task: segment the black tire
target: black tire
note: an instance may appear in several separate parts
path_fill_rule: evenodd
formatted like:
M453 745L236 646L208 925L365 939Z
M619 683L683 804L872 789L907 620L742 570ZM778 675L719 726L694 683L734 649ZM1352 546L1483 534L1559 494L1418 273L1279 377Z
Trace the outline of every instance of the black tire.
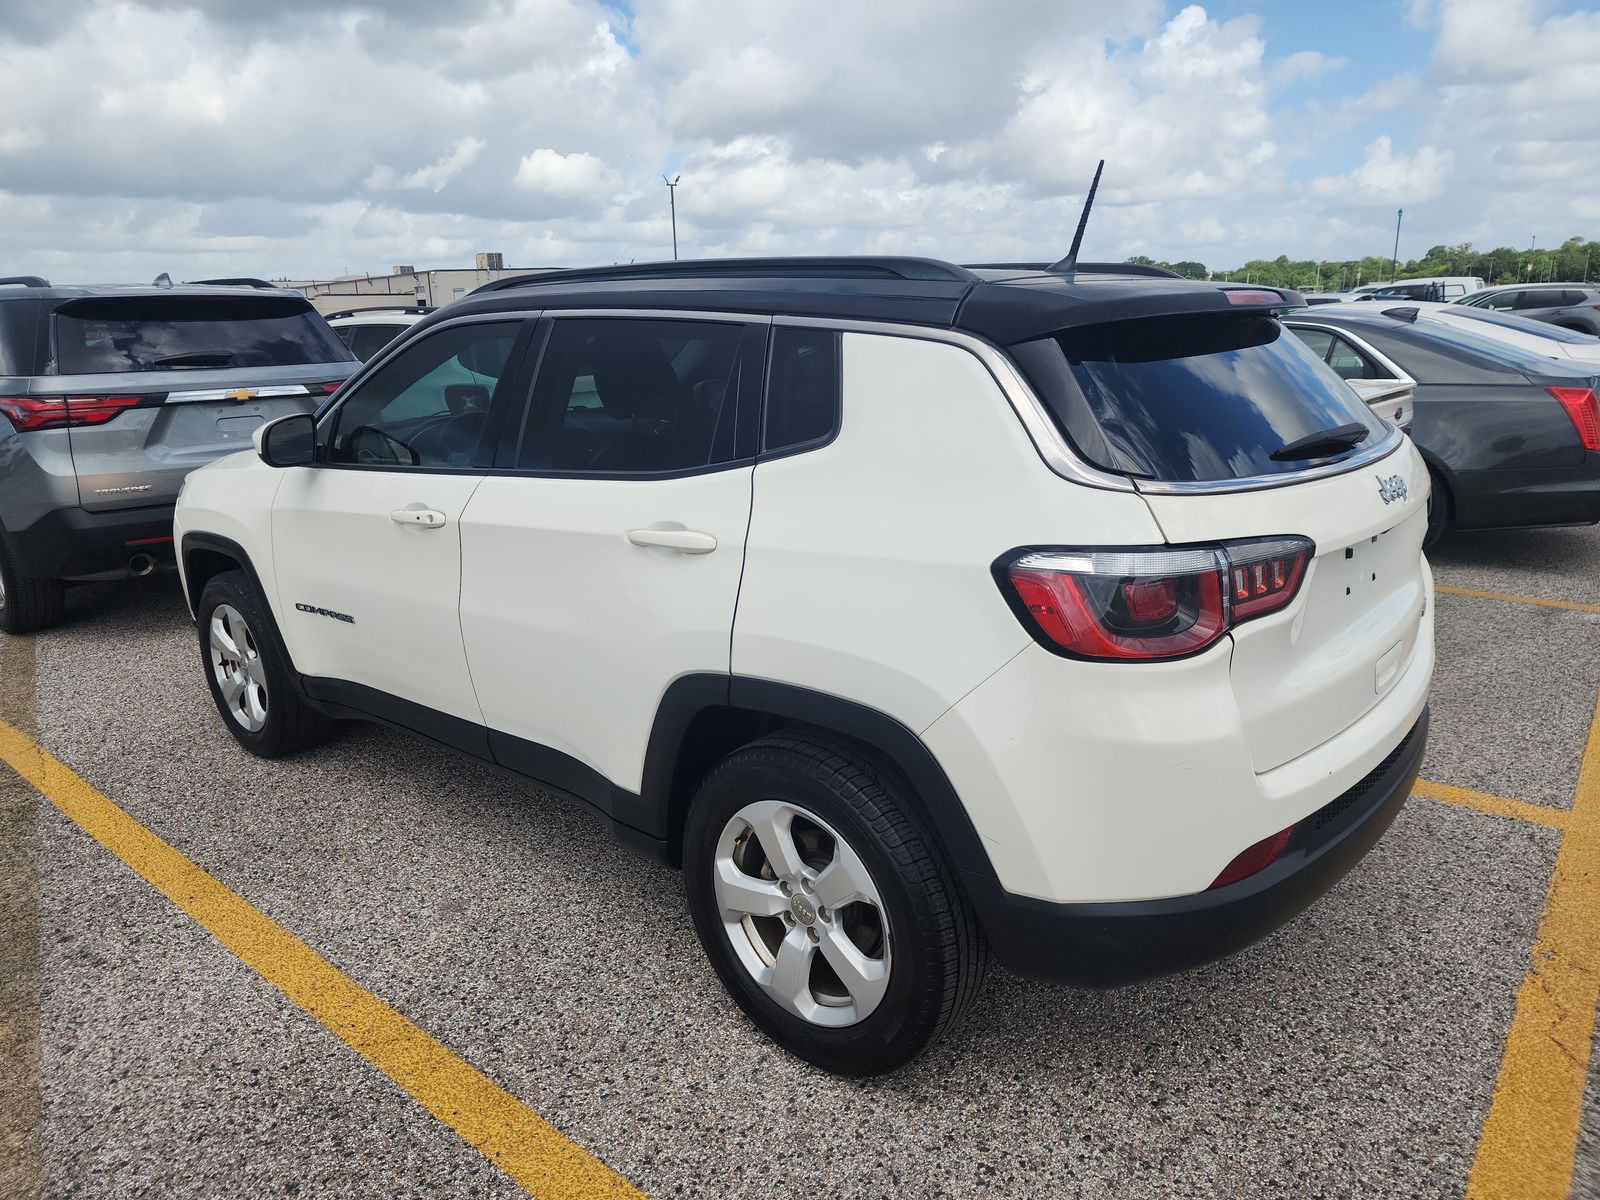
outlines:
M196 610L200 653L206 683L223 722L241 746L257 756L272 759L290 756L326 741L336 725L329 717L311 707L293 686L289 657L267 606L245 573L231 570L213 577L204 587ZM226 604L238 612L248 627L250 645L262 666L265 720L258 729L248 729L224 697L213 661L210 626L218 608Z
M52 627L60 623L64 612L65 584L60 580L29 577L20 572L4 539L0 537L0 581L3 585L3 593L0 597L0 631L9 634L26 634Z
M1425 551L1434 549L1450 531L1453 517L1453 501L1447 485L1441 476L1430 467L1429 472L1431 486L1428 511L1428 524L1423 545Z
M850 745L800 733L779 733L743 747L725 758L700 785L689 813L685 833L684 866L689 905L702 944L725 987L751 1020L776 1042L815 1066L843 1075L866 1076L889 1072L905 1064L959 1023L981 988L988 961L987 945L950 870L911 802L908 784ZM714 880L717 847L725 828L747 804L773 799L813 813L840 835L864 864L880 897L887 923L881 932L887 946L888 981L878 1005L854 1024L833 1028L809 1022L775 1002L741 960L721 916ZM783 916L791 931L798 931L792 918Z

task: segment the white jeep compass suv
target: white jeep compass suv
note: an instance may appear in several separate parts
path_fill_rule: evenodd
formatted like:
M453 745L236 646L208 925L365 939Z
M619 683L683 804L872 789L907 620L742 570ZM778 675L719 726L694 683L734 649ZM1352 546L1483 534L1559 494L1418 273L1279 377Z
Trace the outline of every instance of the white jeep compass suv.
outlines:
M1428 474L1414 447L1273 317L1295 293L1194 282L1142 267L968 269L926 259L795 259L646 264L497 282L420 322L356 373L314 416L288 416L257 433L256 449L192 473L177 509L175 536L207 681L224 724L247 750L272 758L315 744L338 718L382 720L514 773L596 809L624 843L684 868L688 907L714 970L750 1019L791 1051L830 1070L866 1075L900 1066L953 1025L974 1000L989 957L1031 978L1104 987L1191 967L1247 945L1310 905L1374 845L1407 797L1424 748L1434 646L1425 536Z

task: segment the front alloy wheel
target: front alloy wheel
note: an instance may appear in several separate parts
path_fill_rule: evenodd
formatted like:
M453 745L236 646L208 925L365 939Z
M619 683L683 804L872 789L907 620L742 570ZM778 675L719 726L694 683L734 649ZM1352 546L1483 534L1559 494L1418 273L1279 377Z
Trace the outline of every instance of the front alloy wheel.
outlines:
M255 638L245 619L237 609L228 604L220 604L213 610L209 629L210 665L223 703L234 720L248 732L257 733L266 725L268 699L265 670Z
M812 812L793 804L765 799L742 807L724 826L716 848L714 890L723 926L736 957L758 987L789 1013L819 1027L851 1026L872 1014L887 991L891 967L889 927L880 893L863 861L834 829Z

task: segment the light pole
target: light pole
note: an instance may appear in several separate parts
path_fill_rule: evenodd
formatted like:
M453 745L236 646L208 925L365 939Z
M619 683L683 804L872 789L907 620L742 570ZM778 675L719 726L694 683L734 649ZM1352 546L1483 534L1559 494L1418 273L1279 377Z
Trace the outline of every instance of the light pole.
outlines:
M681 180L681 174L669 180L663 173L662 178L669 190L669 206L671 217L673 255L674 262L678 259L678 250L676 234L675 209L675 188Z
M1391 283L1397 282L1397 267L1398 245L1403 215L1403 208L1397 211L1397 219L1395 239L1391 265Z

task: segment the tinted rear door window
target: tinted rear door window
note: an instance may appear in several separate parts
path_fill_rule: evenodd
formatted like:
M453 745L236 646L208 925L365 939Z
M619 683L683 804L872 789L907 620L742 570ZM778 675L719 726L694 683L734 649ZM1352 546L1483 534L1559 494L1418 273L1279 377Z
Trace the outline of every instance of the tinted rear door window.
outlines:
M1104 469L1173 482L1223 481L1296 472L1361 451L1386 436L1384 427L1353 392L1313 351L1271 318L1240 315L1135 320L1088 327L1012 348L1017 359L1080 454ZM1273 452L1298 439L1349 423L1367 426L1368 434L1349 449L1307 460L1274 461Z
M237 367L250 368L349 361L353 355L305 300L265 297L230 298L175 296L94 298L70 301L57 310L54 320L58 369L61 374L93 374Z

